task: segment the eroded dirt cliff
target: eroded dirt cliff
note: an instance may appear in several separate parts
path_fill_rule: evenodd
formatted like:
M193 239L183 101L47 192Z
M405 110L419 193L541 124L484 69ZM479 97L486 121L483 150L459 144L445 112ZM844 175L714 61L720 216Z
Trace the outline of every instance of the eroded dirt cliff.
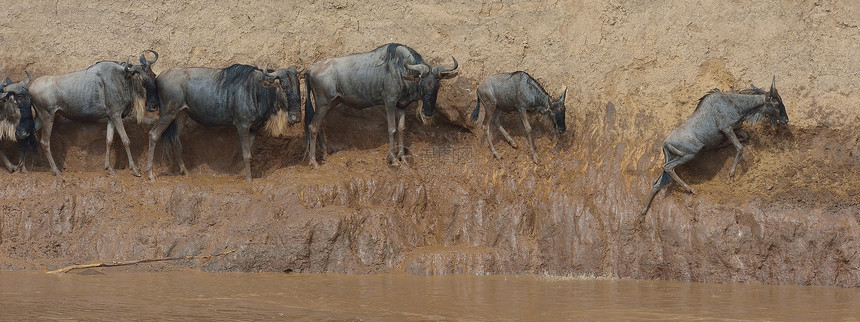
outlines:
M119 174L110 177L102 171L105 125L58 121L52 144L64 177L54 178L41 155L30 173L0 174L0 268L32 269L95 261L203 254L238 248L227 257L195 264L207 270L371 273L394 270L422 274L469 273L523 273L588 274L714 282L755 282L860 286L860 206L858 78L860 74L860 4L832 1L763 2L759 1L664 3L645 1L460 1L359 2L342 0L276 3L257 1L216 5L202 1L126 6L106 2L3 1L0 12L0 75L21 79L25 69L37 76L80 70L99 60L123 60L151 47L162 55L153 69L157 72L180 66L224 66L234 63L294 65L371 49L389 41L408 44L433 63L448 64L452 55L460 62L459 76L443 83L436 122L426 126L410 116L407 140L412 160L410 168L391 169L384 164L387 141L383 111L338 109L327 119L331 156L318 172L306 167L302 129L296 125L285 138L258 137L254 151L254 183L241 181L241 157L234 128L190 128L184 133L185 158L193 174L181 178L161 159L156 183L131 176L118 141L112 151ZM678 173L700 192L693 196L673 186L658 195L648 216L638 217L644 196L659 171L661 139L693 111L698 98L712 88L767 87L774 74L791 121L787 128L775 129L764 123L754 125L737 177L730 183L727 176L734 149L706 152ZM515 150L495 136L503 161L493 159L487 147L477 142L466 119L474 105L474 87L488 74L526 69L555 96L566 86L568 133L554 140L545 121L535 116L541 165L532 164L526 149ZM148 124L127 123L137 163L145 154ZM522 126L511 117L504 123L522 148L526 146Z

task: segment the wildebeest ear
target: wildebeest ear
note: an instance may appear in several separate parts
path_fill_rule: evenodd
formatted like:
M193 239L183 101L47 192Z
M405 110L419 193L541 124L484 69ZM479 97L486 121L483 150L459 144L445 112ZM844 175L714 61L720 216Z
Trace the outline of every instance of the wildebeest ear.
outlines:
M564 91L563 92L563 93L558 100L558 102L564 102L566 97L567 88L565 87Z
M8 77L7 76L3 82L5 87L6 86L11 85L12 83L11 79Z
M430 71L430 69L427 65L423 64L407 64L406 67L407 69L419 72L422 75Z
M139 60L140 64L142 65L146 65L147 63L147 61L144 54L141 54Z
M280 79L276 78L272 78L274 79L263 79L258 81L259 84L265 87L280 87Z

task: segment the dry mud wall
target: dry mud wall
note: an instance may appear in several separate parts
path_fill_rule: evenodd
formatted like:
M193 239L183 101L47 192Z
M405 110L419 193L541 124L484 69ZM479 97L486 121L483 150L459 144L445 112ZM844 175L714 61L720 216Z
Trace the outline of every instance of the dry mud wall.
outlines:
M125 5L112 2L3 1L0 12L0 74L21 78L25 69L37 76L77 71L99 60L123 60L151 47L162 54L153 71L185 66L224 66L234 63L294 65L371 49L390 41L411 45L433 64L449 64L452 54L460 61L459 77L443 82L435 124L425 126L410 116L407 138L413 165L391 170L383 162L387 147L383 111L338 109L327 120L331 155L319 172L306 167L301 127L293 127L285 138L259 137L254 148L254 183L240 181L242 165L235 131L230 128L205 129L191 125L183 136L190 177L173 176L163 159L157 165L158 180L153 183L131 176L127 169L112 177L102 172L105 125L58 121L52 144L65 176L54 179L41 156L28 174L0 174L0 266L9 269L31 269L94 261L198 254L239 249L227 257L193 264L207 270L370 273L396 270L421 274L470 273L524 273L587 274L695 281L860 285L858 175L859 143L860 5L850 1L740 2L562 1L428 1L187 2ZM734 182L726 178L734 150L709 151L678 171L699 193L692 196L672 185L658 195L648 216L638 218L641 204L662 160L659 141L693 111L698 98L712 88L766 87L774 74L791 121L786 129L775 129L764 123L749 126L752 136ZM533 118L542 164L532 164L526 149L514 150L495 134L502 161L492 159L486 146L477 143L465 118L474 106L474 88L487 74L526 70L557 96L566 85L568 132L555 141L541 118ZM128 123L134 156L139 163L145 152L147 124ZM527 146L521 125L512 118L503 122L522 148ZM119 170L127 163L117 141L112 154Z

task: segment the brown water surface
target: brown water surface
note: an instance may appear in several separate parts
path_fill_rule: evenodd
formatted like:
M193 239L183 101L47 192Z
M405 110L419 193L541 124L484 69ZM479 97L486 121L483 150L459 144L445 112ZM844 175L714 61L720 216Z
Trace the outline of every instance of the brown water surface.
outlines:
M860 313L860 290L830 287L747 285L726 285L656 281L591 279L538 276L485 276L463 275L434 276L395 275L277 274L204 273L195 271L162 272L157 273L95 270L57 275L36 272L0 271L0 320L60 319L111 319L115 320L144 319L261 319L280 318L316 320L325 319L424 320L431 319L484 320L641 319L753 319L856 320Z

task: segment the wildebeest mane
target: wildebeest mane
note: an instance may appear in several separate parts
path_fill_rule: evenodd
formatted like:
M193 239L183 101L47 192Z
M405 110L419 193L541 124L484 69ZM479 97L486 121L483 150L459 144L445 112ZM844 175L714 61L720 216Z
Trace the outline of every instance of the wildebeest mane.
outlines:
M92 68L97 65L101 63L114 63L119 65L121 66L125 63L123 63L116 61L107 60L103 60L95 63L88 67L86 68L88 69Z
M754 95L758 95L767 94L767 92L763 90L753 86L752 88L737 91L738 94Z
M766 94L767 92L754 86L749 89L738 90L738 91L731 90L727 92L724 92L717 88L714 88L710 90L698 100L698 103L694 111L699 109L703 102L705 98L713 94L722 93L732 94L732 93L736 94L753 95L759 95Z
M403 66L407 63L400 56L396 55L396 51L398 47L402 47L408 50L409 52L415 60L415 62L409 62L409 64L424 64L425 62L420 54L413 49L407 46L397 43L389 43L378 48L385 47L387 46L385 55L383 60L383 64L388 64L393 63L398 66Z
M509 78L516 76L515 75L521 74L526 76L529 81L533 84L545 94L550 97L551 97L549 94L537 80L531 76L531 75L524 71L517 71L510 74Z
M227 105L235 102L234 98L241 100L251 98L253 107L259 111L267 111L267 113L271 113L278 109L286 108L277 100L277 94L275 88L261 86L258 82L261 79L255 76L255 71L260 71L258 67L241 64L235 64L221 70L216 76L220 89L222 97ZM278 104L277 108L273 109L274 104ZM248 95L247 98L238 95Z

